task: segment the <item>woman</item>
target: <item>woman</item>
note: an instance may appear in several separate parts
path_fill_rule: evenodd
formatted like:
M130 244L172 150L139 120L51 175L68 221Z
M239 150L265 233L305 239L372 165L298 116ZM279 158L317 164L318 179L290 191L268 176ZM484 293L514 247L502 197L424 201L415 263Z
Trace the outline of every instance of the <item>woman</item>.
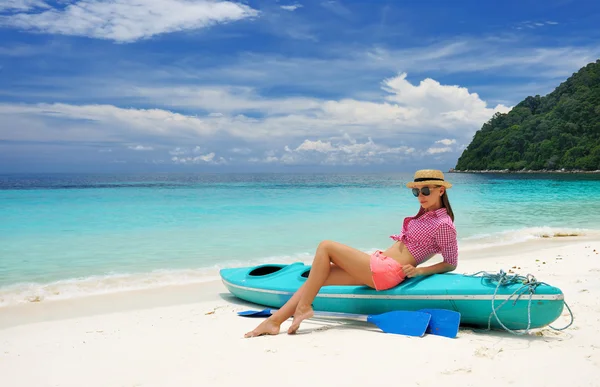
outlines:
M289 335L295 333L303 320L313 316L312 302L323 285L366 285L379 291L389 289L396 286L406 278L452 271L456 268L458 253L454 216L445 190L453 186L444 179L443 173L438 170L418 170L414 176L414 181L407 184L421 205L417 216L405 218L401 233L390 237L396 242L385 251L377 250L371 255L342 244L331 241L324 241L319 244L307 280L286 304L251 332L246 333L244 337L253 337L267 334L274 335L278 334L282 323L293 315L294 319L288 330ZM427 267L417 267L439 252L444 261Z

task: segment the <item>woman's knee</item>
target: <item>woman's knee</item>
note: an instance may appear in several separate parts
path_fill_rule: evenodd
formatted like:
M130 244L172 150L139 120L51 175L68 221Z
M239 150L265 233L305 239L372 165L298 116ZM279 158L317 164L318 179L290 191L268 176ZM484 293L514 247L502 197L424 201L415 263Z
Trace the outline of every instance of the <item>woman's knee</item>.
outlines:
M320 242L317 249L320 250L331 251L332 247L336 244L336 242L329 240L324 240Z

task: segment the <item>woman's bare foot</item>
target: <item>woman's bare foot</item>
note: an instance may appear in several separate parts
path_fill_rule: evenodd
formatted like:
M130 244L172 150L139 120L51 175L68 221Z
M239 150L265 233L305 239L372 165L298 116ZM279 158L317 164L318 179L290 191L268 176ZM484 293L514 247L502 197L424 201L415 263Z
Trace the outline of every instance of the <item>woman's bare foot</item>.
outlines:
M244 337L247 338L260 336L265 335L278 335L280 328L280 324L272 320L272 318L269 318L264 321L256 328L252 331L245 334Z
M313 318L314 312L311 306L302 306L298 305L294 314L293 322L292 323L288 330L288 334L295 334L299 327L301 322L306 319Z

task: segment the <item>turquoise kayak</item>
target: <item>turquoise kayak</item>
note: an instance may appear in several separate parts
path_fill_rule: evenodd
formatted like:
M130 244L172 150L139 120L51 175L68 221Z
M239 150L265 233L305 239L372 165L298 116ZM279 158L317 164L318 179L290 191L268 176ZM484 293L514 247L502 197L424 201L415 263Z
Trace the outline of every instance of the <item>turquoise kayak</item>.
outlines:
M322 311L363 314L379 314L397 310L417 310L427 308L437 308L454 310L461 314L461 325L494 329L503 328L513 330L520 330L544 327L555 321L562 313L564 306L564 295L559 288L524 277L513 275L513 281L500 281L498 277L489 274L473 275L446 273L407 279L396 287L383 291L377 291L367 286L323 286L312 304L314 309ZM249 267L221 269L220 274L223 283L234 296L246 301L274 308L280 308L307 279L311 267L300 262L290 264L268 264ZM504 279L512 277L504 275Z

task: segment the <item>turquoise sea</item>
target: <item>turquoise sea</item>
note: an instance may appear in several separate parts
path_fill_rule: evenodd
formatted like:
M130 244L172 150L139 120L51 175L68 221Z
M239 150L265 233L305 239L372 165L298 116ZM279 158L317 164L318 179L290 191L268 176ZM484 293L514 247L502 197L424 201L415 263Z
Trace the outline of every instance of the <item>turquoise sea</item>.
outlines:
M78 175L62 174L40 175L0 175L0 306L101 293L204 281L216 278L220 267L276 262L309 261L320 240L332 239L369 252L394 243L388 236L400 230L403 218L418 212L418 203L404 184L412 179L412 174L178 174L170 173L134 175ZM445 177L455 185L448 192L456 218L460 249L476 249L487 246L504 246L559 233L600 233L600 176L568 174L449 174Z

